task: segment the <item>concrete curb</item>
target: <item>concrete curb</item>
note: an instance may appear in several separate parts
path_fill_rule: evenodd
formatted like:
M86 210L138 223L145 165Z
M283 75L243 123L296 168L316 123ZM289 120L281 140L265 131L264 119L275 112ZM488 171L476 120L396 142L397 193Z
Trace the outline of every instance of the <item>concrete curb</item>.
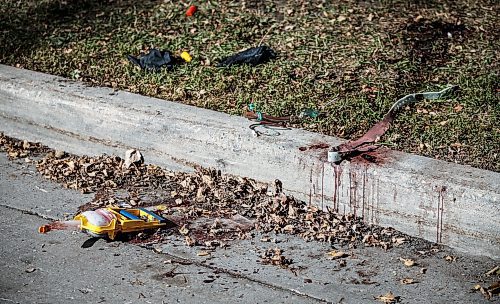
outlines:
M280 136L253 137L248 127L249 121L244 118L120 91L115 92L111 89L91 87L59 77L0 65L0 130L11 136L41 142L55 148L79 154L92 154L111 153L122 155L127 148L133 147L142 150L147 161L175 170L191 170L194 164L219 168L224 172L253 178L265 182L281 179L286 192L320 207L329 207L361 216L368 222L393 227L406 233L450 246L469 253L500 259L500 174L493 172L389 150L376 151L368 160L360 157L338 167L326 162L326 149L318 148L318 143L336 145L342 141L335 138L295 129L280 132Z

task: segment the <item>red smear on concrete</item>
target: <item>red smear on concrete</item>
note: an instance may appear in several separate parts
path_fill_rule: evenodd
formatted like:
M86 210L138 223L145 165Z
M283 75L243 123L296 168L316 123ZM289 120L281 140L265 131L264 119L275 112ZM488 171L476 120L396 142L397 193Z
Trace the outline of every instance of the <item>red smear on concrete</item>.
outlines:
M372 164L381 165L385 164L389 162L394 158L389 154L393 151L389 149L384 147L380 147L374 151L370 151L362 153L356 156L351 159L351 162L355 164L362 164L367 165Z
M40 234L41 233L46 233L53 230L66 230L71 229L75 230L79 229L80 221L70 220L72 221L57 221L44 225L40 226L38 230Z
M331 146L330 145L322 142L318 142L320 143L311 144L305 147L299 147L299 150L302 151L310 150L323 149L327 149Z

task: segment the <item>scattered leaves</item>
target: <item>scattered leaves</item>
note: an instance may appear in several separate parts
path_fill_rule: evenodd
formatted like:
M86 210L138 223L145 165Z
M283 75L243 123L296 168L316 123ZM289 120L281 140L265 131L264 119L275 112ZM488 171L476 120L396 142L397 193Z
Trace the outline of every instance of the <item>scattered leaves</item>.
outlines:
M368 225L351 214L340 214L331 209L325 211L282 193L282 183L276 179L274 193L266 185L247 178L225 175L214 169L197 168L194 172L172 172L150 164L145 164L142 154L136 150L127 152L131 158L134 155L134 161L127 169L120 157L107 155L95 156L78 156L52 150L40 145L7 137L2 135L0 141L2 149L17 154L22 154L27 149L32 152L46 153L44 157L36 161L36 168L45 178L61 183L66 187L86 193L94 193L94 199L79 208L79 212L115 205L127 207L143 207L160 205L155 209L177 225L176 231L185 237L185 243L189 246L201 245L211 243L205 247L210 248L226 246L228 241L249 238L251 229L256 229L263 233L262 242L276 242L265 233L279 233L296 235L308 241L318 241L341 246L356 246L360 244L388 249L406 242L410 238L402 233L390 228L384 228L374 225ZM136 238L136 242L161 242L162 233L158 233L153 238ZM331 258L339 258L334 254Z

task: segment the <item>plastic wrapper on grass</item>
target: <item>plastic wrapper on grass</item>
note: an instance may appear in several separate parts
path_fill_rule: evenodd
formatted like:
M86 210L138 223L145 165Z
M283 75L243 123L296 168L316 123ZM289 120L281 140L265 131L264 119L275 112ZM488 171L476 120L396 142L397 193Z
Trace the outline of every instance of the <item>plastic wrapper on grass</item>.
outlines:
M260 46L258 47L254 47L238 53L229 57L223 58L217 67L228 67L233 65L244 64L257 65L268 61L272 59L276 58L276 53L272 49L267 46Z
M128 60L142 69L155 72L159 71L162 67L166 67L169 70L173 68L175 61L172 55L169 51L161 51L157 49L152 49L146 54L141 54L138 58L131 55L127 56Z

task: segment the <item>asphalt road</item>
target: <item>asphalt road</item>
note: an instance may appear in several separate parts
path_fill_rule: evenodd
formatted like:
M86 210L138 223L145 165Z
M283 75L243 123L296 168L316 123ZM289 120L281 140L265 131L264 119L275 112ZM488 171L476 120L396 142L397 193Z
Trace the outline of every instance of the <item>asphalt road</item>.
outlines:
M152 250L121 242L110 242L100 239L91 247L81 248L90 237L80 232L55 231L42 235L37 232L37 227L53 219L61 219L72 215L78 206L89 201L92 196L65 189L58 184L42 179L32 165L21 160L9 161L2 152L0 159L0 303L274 303L381 303L373 298L391 291L404 303L490 303L479 293L470 292L475 283L487 286L499 278L485 276L484 273L500 263L485 257L464 255L446 248L438 252L429 252L428 244L418 242L386 251L376 248L345 249L349 255L343 262L328 259L326 254L331 248L324 244L306 242L296 237L270 235L276 242L263 242L258 234L252 239L231 243L228 249L219 249L207 256L199 256L200 248L185 246L183 240L174 236L166 243ZM283 249L283 254L294 261L289 269L260 263L260 256L263 251L275 247ZM405 267L399 258L415 259L416 266ZM400 283L404 278L411 278L416 283L407 285ZM452 256L451 261L446 260L445 256Z

